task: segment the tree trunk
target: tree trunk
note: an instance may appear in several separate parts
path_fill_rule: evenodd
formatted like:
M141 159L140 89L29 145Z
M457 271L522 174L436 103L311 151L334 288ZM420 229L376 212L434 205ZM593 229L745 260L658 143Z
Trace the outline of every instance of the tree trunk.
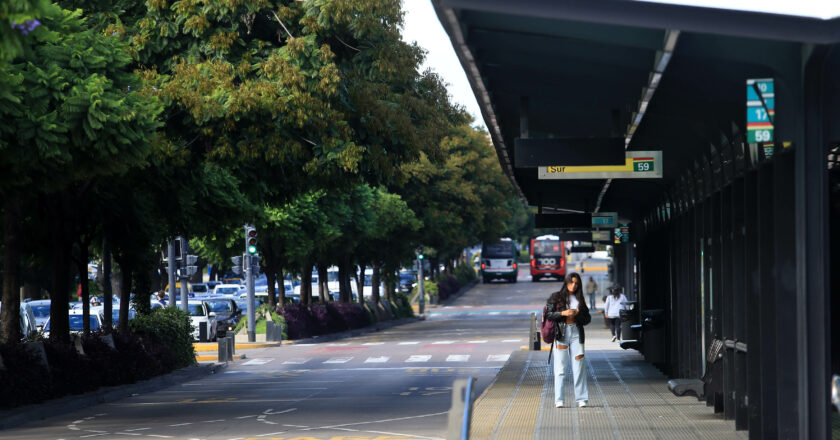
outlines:
M359 276L356 278L358 294L359 302L360 304L364 304L365 299L364 298L365 273L366 269L366 265L359 265Z
M342 258L338 264L339 272L339 301L345 302L345 298L352 297L352 292L350 288L350 279L351 277L349 272L351 266L347 265L345 260Z
M311 288L312 272L311 273L312 264L307 261L303 266L301 273L301 290L300 298L301 304L307 305L311 304L312 294Z
M130 303L130 298L133 275L133 269L127 265L123 264L121 266L122 279L120 295L120 304L118 326L118 332L124 335L127 331L128 325L128 318Z
M277 305L276 298L275 284L277 276L272 267L266 267L265 273L267 280L267 302L269 306L274 311Z
M21 216L19 200L15 197L9 197L4 204L4 238L2 302L5 306L0 309L0 321L3 325L0 329L0 343L16 343L21 339L20 328L20 301L18 284L20 255L20 226Z
M278 264L276 267L276 272L278 282L279 290L277 300L277 304L281 307L286 306L285 283L284 271L282 266Z
M211 266L209 278L209 280L214 281L218 281L220 275L219 271L215 266Z
M113 308L112 299L111 260L111 246L106 234L105 236L104 234L102 244L102 272L103 276L102 289L103 294L104 332L109 333L112 327L112 314Z
M318 287L319 285L319 299L322 304L326 304L328 301L327 297L328 295L328 282L327 265L322 263L317 264L317 268L319 280Z
M77 270L79 275L81 290L81 298L83 314L83 331L85 336L90 335L90 310L89 285L87 277L87 266L89 259L89 251L86 245L80 241L76 243L79 245L79 257L77 261Z
M371 294L371 299L375 304L379 304L380 300L380 289L379 291L380 283L380 265L377 261L372 264L372 268L371 287L372 285Z

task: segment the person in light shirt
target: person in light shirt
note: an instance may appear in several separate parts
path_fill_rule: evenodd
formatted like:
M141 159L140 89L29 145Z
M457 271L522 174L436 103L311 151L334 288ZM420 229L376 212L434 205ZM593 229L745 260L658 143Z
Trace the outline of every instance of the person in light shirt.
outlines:
M572 367L575 399L579 407L586 407L588 400L588 388L586 364L584 358L584 349L585 337L584 326L589 324L592 319L584 298L581 278L579 274L574 272L567 275L563 286L560 291L552 293L547 302L547 312L544 319L556 322L554 339L552 346L554 382L555 388L555 407L560 408L564 406L566 370L570 363Z
M617 285L611 288L612 294L607 296L604 307L604 312L607 319L608 319L613 342L621 339L620 311L628 308L622 303L627 301L626 297L622 292L622 288Z

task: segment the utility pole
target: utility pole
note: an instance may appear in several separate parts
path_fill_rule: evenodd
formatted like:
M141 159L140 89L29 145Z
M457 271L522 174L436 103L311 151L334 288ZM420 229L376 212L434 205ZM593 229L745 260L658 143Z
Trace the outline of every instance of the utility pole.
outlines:
M167 268L168 272L169 296L169 301L167 304L168 307L176 307L175 300L175 240L168 240L167 254L168 264Z
M425 301L424 282L424 274L423 276L424 262L423 247L419 246L416 251L417 257L418 268L418 272L419 302L419 314L424 314Z
M187 285L188 283L189 277L187 273L187 255L189 250L189 246L187 241L184 237L180 237L181 253L180 273L181 293L181 309L187 312L189 311L188 304L188 296L189 290Z
M255 342L256 338L255 333L255 297L254 288L255 266L254 261L260 261L257 255L257 231L252 225L245 225L245 243L246 251L243 257L243 261L246 277L247 307L247 333L249 342Z

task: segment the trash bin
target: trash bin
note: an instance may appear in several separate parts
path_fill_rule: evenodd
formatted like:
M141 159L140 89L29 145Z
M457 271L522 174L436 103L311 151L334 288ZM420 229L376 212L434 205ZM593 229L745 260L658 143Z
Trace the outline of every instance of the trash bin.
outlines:
M638 312L636 309L637 301L626 301L621 304L630 307L626 310L624 309L620 310L620 319L622 336L622 340L638 340L639 336L637 331L630 326L639 324L639 317Z
M664 361L663 333L664 329L664 309L646 309L641 312L643 328L642 343L644 357L650 362L656 364Z

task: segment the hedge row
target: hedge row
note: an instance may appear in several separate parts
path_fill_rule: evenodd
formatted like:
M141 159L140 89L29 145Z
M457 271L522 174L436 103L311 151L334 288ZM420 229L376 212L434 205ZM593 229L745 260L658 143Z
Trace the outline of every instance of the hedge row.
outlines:
M371 324L371 317L364 307L358 304L335 302L330 302L325 304L313 304L309 305L291 304L280 307L276 310L285 320L287 328L288 339L298 339L365 327Z
M84 356L71 344L64 344L47 340L42 341L47 363L46 367L37 353L20 343L0 345L0 356L4 362L0 372L0 382L4 388L0 395L0 408L9 408L27 404L39 403L48 399L91 391L100 387L132 383L170 372L175 369L196 363L191 338L192 331L187 314L170 308L169 312L155 312L136 325L131 321L133 331L123 333L113 333L114 348L105 342L98 331L81 339ZM188 331L187 336L149 329L147 325L161 325L161 329L181 332ZM185 338L189 338L189 349L182 344ZM187 361L186 355L192 355Z
M437 284L439 299L441 301L445 300L456 293L464 286L478 278L473 267L467 264L460 264L455 269L451 275L449 274L442 276L442 278Z

